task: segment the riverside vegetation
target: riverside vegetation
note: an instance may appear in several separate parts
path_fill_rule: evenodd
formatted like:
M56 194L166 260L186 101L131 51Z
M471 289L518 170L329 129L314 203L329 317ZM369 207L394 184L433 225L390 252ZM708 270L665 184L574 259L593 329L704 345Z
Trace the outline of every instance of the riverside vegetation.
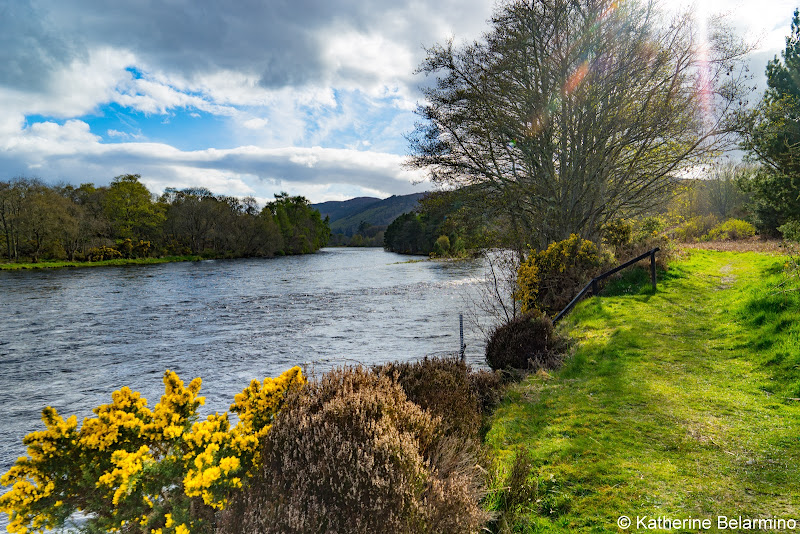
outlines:
M252 197L239 198L215 195L205 188L168 189L156 199L141 182L139 175L123 175L115 178L108 187L96 187L92 184L83 184L79 187L68 185L51 187L38 180L20 178L0 183L0 255L10 263L0 264L0 268L20 268L74 266L88 262L110 265L159 261L176 261L202 258L253 257L311 253L324 246L331 234L328 224L305 198L284 193L275 196L275 200L260 208Z

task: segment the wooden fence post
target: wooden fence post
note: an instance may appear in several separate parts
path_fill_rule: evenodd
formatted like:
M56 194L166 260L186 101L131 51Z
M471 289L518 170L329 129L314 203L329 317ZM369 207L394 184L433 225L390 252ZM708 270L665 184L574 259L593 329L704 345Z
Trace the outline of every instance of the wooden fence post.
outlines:
M651 279L653 291L656 291L657 280L656 279L656 270L655 255L656 251L655 250L651 252L650 258L651 260L650 265Z

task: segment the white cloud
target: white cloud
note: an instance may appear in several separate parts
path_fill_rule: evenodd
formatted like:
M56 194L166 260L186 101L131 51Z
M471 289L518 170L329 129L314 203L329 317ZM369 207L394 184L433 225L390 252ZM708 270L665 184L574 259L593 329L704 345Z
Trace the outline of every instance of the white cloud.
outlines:
M111 138L116 138L124 140L140 140L145 139L141 132L137 133L132 133L121 131L114 129L109 129L106 131L106 135Z
M42 85L42 89L35 91L23 91L0 86L0 115L42 115L57 118L72 118L88 114L96 110L98 106L112 100L117 85L132 75L124 69L135 63L135 57L129 52L107 48L101 48L91 52L86 59L77 59L55 71Z
M269 120L262 118L255 118L244 121L242 124L244 128L252 130L257 130L261 129L265 127L269 124Z
M423 177L421 173L402 169L403 157L393 154L346 149L289 147L273 148L242 146L230 149L209 149L184 151L166 144L149 142L105 143L90 131L88 123L71 119L63 124L51 122L36 123L12 135L0 136L0 166L21 173L33 169L44 174L43 178L77 183L93 181L99 184L107 183L112 176L128 173L140 173L146 183L159 191L168 186L178 187L201 186L222 194L267 196L282 189L314 191L313 187L336 187L354 190L381 192L384 196L424 190L424 186L414 185Z
M415 51L410 50L402 43L389 40L380 34L366 34L354 32L328 34L321 37L326 43L324 58L327 65L332 69L336 84L349 88L362 90L374 97L384 97L388 91L398 92L400 86L408 83L417 64Z

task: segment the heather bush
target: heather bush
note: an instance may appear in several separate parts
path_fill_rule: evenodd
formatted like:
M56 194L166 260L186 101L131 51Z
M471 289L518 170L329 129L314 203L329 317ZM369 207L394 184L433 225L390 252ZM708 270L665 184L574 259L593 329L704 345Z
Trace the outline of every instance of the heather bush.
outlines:
M477 401L483 415L490 415L494 408L499 404L503 397L504 388L505 382L502 375L499 371L473 370L469 375L470 387Z
M455 357L439 358L426 358L416 362L397 362L380 365L374 369L377 374L388 377L402 388L407 398L434 416L441 419L440 428L446 434L476 437L481 424L481 410L479 406L479 400L473 392L469 378L470 371L464 362Z
M556 313L565 307L583 286L596 274L602 263L597 245L574 234L568 239L550 244L547 249L537 252L531 251L526 260L521 263L517 272L517 290L514 297L521 303L521 313L540 311L548 313Z
M722 241L743 239L753 237L756 233L756 228L751 224L745 221L737 219L729 219L711 228L706 235L702 237L702 241Z
M532 312L518 317L507 323L496 328L492 333L486 346L486 361L491 368L500 370L513 369L532 370L557 368L561 363L563 353L566 349L566 340L554 332L552 321L547 317Z
M437 432L439 419L408 400L402 388L389 377L360 367L334 370L289 399L263 442L263 468L222 517L220 531L224 533L443 533L477 533L488 517L479 504L482 497L482 476L475 464L474 450Z

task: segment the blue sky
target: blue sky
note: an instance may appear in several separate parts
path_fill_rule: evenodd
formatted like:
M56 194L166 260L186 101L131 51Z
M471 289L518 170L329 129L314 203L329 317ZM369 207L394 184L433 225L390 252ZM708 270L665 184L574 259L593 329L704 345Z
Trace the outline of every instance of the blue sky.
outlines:
M48 182L107 184L116 175L136 172L155 194L167 187L203 186L219 194L251 195L264 202L280 191L304 195L314 202L417 192L431 188L421 171L411 172L402 166L408 148L405 137L413 128L421 78L412 74L424 57L424 48L454 36L456 43L478 38L487 26L494 2L475 0L399 3L386 0L322 2L309 0L216 2L177 0L170 2L109 2L105 0L0 0L0 176L3 180L18 176L36 176ZM750 62L762 88L765 62L781 51L795 5L782 0L768 2L715 0L691 4L675 1L661 2L666 9L689 7L699 19L725 11L731 24L756 45Z

